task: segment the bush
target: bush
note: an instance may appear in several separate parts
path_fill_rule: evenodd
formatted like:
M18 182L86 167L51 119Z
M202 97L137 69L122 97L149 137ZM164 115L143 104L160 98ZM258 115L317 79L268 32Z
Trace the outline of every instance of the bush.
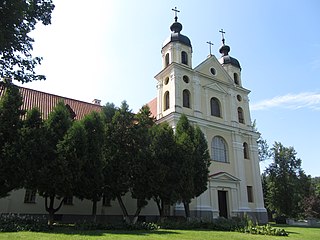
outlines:
M204 229L212 230L227 231L233 231L240 228L245 226L245 222L239 218L227 219L223 218L219 218L212 222L210 221L200 221L196 219L191 221L184 220L184 221L165 220L165 221L159 224L161 228L166 229L178 229L183 230Z
M84 222L82 223L78 223L75 225L75 229L82 230L127 230L131 231L136 230L146 230L150 231L157 230L160 228L157 224L153 223L143 222L138 222L135 224L120 223L116 224L93 223L91 222Z
M238 229L239 232L254 234L261 235L280 236L288 236L288 234L284 229L276 228L275 228L268 224L259 226L260 225L254 224L251 220L247 220L247 223L245 227L243 228Z
M41 231L48 230L47 219L44 217L36 217L27 215L11 214L4 214L0 215L0 232L7 232L28 231Z

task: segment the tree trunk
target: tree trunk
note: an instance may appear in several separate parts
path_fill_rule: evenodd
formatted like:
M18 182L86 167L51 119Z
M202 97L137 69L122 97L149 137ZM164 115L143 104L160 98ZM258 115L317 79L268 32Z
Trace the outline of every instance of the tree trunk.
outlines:
M137 221L140 213L142 209L142 207L137 207L137 209L132 222L134 224L136 224Z
M93 222L96 223L97 219L96 215L97 209L97 201L95 200L91 201L93 202L92 208L92 212Z
M48 204L48 196L45 197L45 207L47 212L49 213L48 224L51 227L53 225L54 221L54 214L61 208L65 198L62 199L59 205L56 209L54 207L55 195L51 195L50 197L49 195L49 207Z
M189 202L183 201L185 212L186 217L187 221L190 221L190 211Z
M162 213L161 202L159 198L155 197L154 200L156 203L158 208L160 219L162 217Z
M125 221L127 224L131 224L131 222L126 208L122 200L121 196L118 195L117 198L118 201L120 206L123 213L123 217Z

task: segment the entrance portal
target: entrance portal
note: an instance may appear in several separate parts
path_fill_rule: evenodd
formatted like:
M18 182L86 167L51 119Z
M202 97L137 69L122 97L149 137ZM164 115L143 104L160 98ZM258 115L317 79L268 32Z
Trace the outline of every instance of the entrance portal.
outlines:
M218 190L218 196L219 212L219 216L228 219L228 215L227 200L227 191L222 191Z

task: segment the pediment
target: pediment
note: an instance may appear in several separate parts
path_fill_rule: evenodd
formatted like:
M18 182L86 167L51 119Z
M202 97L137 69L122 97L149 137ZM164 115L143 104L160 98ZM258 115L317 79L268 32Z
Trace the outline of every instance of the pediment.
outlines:
M228 94L228 92L219 84L215 82L210 84L209 84L203 87L206 88L207 88L211 90L225 94Z
M213 80L215 79L228 84L233 84L233 81L217 59L214 55L211 55L204 61L197 66L194 70L199 74L205 76L209 79L211 78ZM213 74L211 70L213 67L215 74Z
M233 182L239 182L240 180L240 179L226 172L220 172L213 174L209 176L209 180L214 180Z

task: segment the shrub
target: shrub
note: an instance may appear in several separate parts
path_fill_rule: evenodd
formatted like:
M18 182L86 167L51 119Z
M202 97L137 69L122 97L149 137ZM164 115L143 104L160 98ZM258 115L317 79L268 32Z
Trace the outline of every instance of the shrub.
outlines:
M138 222L135 224L120 223L116 224L95 223L89 222L83 222L81 223L76 223L75 228L75 229L82 230L127 230L131 231L136 230L146 230L151 231L160 229L158 225L154 223L142 222Z
M28 231L41 231L48 230L47 219L44 217L36 217L27 215L11 214L4 214L0 215L0 232L7 232Z
M239 232L254 234L261 235L281 236L288 236L288 234L284 229L276 228L275 228L268 224L259 226L260 225L254 224L251 220L247 220L247 223L245 227L238 229Z

